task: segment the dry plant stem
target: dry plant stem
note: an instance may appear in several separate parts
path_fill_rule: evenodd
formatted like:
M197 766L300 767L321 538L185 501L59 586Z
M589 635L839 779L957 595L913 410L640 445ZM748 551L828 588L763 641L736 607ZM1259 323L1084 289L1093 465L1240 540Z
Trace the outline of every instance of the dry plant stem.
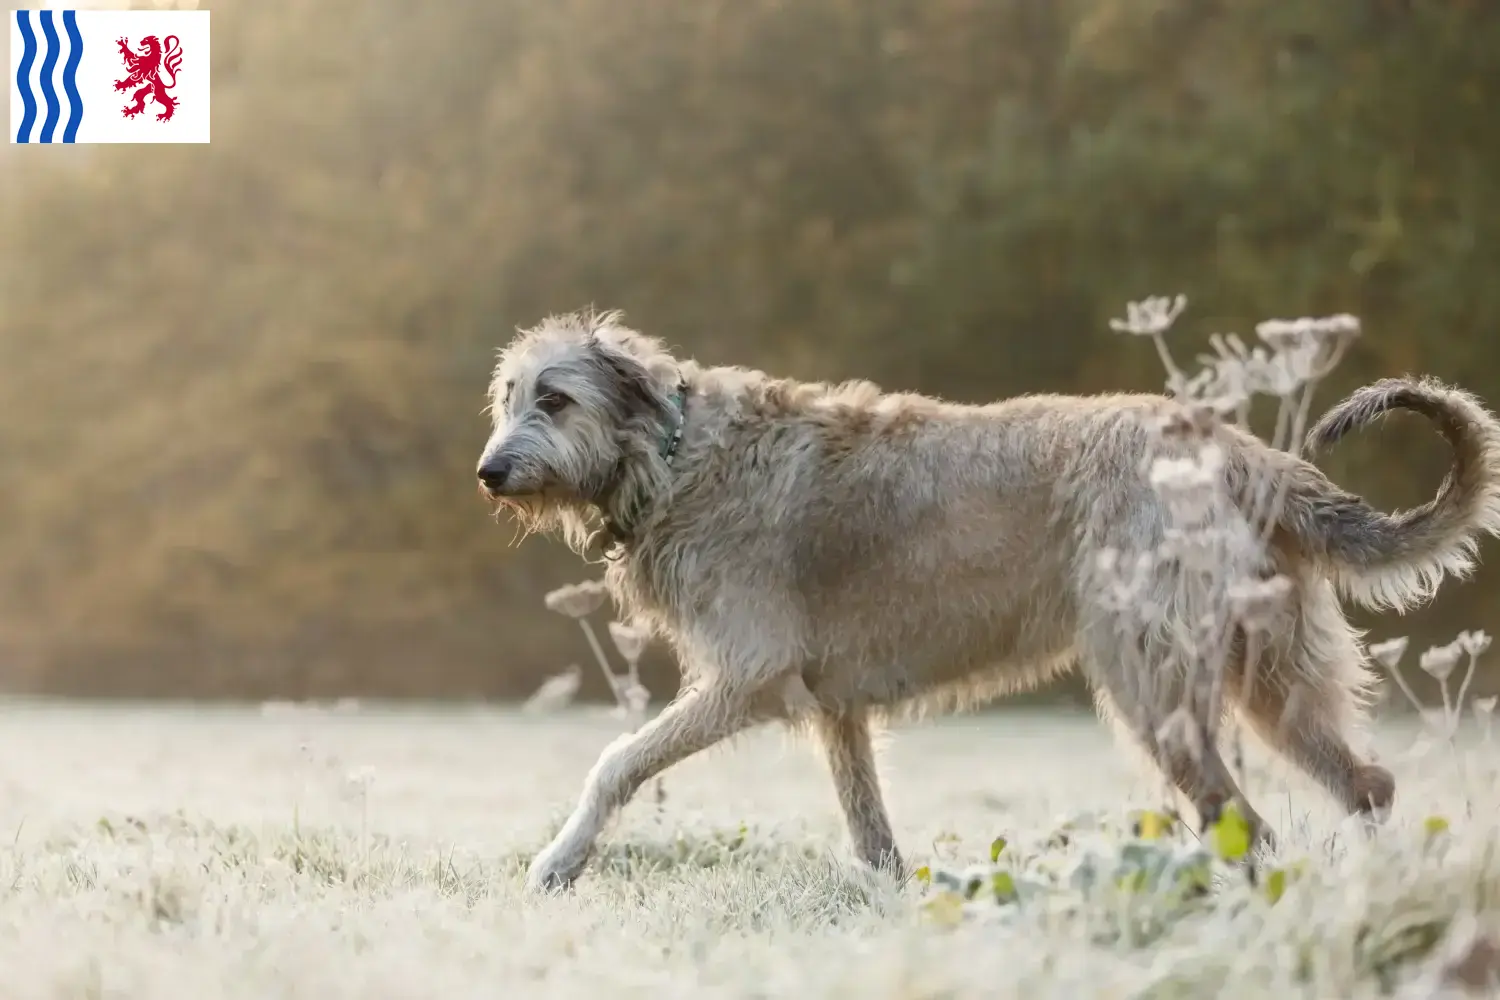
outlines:
M1195 664L1184 664L1190 686L1198 681L1199 669L1208 672L1210 689L1209 706L1216 706L1220 703L1223 667L1228 655L1233 636L1233 623L1219 627L1219 633L1210 644L1214 653L1201 659ZM1182 398L1186 382L1165 341L1163 332L1159 331L1152 334L1151 338L1168 373L1168 386L1173 395ZM1220 723L1219 713L1211 707L1208 718L1203 721L1208 740L1216 739ZM1216 578L1212 584L1212 606L1221 606L1226 596L1227 581Z
M1426 707L1416 695L1407 682L1398 664L1392 664L1389 669L1398 686L1413 707L1420 714Z
M1317 383L1317 377L1312 377L1302 387L1291 429L1291 441L1285 444L1275 442L1275 446L1297 457L1300 453L1313 391ZM1261 524L1260 533L1263 541L1268 541L1276 523L1290 483L1290 477L1281 477L1278 483L1274 499L1265 513L1265 521ZM1288 401L1284 398L1283 403Z
M1210 739L1216 739L1222 722L1217 707L1220 703L1225 669L1239 623L1234 616L1211 613L1225 606L1229 581L1215 578L1210 585L1209 611L1214 621L1196 667L1208 673L1210 712L1205 727ZM1280 396L1272 447L1296 455L1300 453L1314 390L1319 380L1336 365L1348 341L1336 341L1328 359L1292 390ZM1274 486L1259 475L1247 490L1251 508L1249 523L1252 531L1264 545L1269 539L1289 487L1288 477L1280 477ZM1180 397L1185 383L1160 331L1151 337L1169 377L1169 388ZM1258 667L1260 640L1253 629L1242 629L1246 637L1243 690L1247 695ZM1243 772L1243 758L1239 730L1233 732L1234 770ZM1236 405L1236 421L1243 427L1248 425L1249 400ZM1220 357L1234 357L1223 338L1213 338L1213 347Z
M1317 383L1315 378L1309 380L1291 394L1280 398L1276 428L1272 442L1273 447L1297 455L1300 451L1314 389ZM1251 525L1263 544L1268 541L1285 500L1289 479L1282 476L1273 494L1262 476L1258 478L1251 490L1257 499L1252 506ZM1247 644L1242 685L1243 696L1248 697L1258 668L1259 638L1253 631L1246 629ZM1231 621L1226 624L1221 642L1226 656L1237 624ZM1238 734L1236 730L1236 757L1240 752ZM1269 498L1263 509L1260 500Z
M1290 428L1290 440L1282 440L1283 427L1282 418L1290 401L1287 396L1283 396L1278 414L1278 431L1272 442L1273 446L1294 456L1300 456L1313 393L1322 380L1339 364L1352 340L1348 338L1342 338L1335 340L1327 358L1311 372L1299 388L1301 394L1295 406L1295 415ZM1286 491L1289 487L1289 478L1283 477L1279 482L1274 501L1264 513L1265 520L1261 525L1260 531L1263 541L1268 541L1285 499Z
M1244 675L1241 681L1241 691L1240 700L1241 704L1248 704L1255 684L1261 650L1261 635L1259 631L1248 631L1246 635L1246 644L1244 668ZM1240 731L1237 727L1234 732L1235 740L1234 750L1237 758L1242 759L1242 744ZM1237 765L1236 770L1242 769Z
M577 619L596 657L613 694L620 705L628 711L629 706L614 674L610 668L606 657L594 631L588 621L584 618Z
M1461 716L1463 705L1473 678L1477 670L1479 655L1471 652L1468 656L1468 665L1456 699L1453 706L1453 711L1456 716Z
M1164 331L1156 331L1151 334L1151 339L1168 374L1168 385L1175 394L1180 394L1182 388L1185 384L1185 380L1181 370L1176 364L1164 339Z

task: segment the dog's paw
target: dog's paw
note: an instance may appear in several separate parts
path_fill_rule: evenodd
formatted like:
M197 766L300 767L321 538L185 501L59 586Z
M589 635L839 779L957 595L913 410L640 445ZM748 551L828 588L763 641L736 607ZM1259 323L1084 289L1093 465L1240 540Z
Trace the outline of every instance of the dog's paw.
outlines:
M570 889L583 868L586 860L585 856L573 859L561 856L550 848L538 855L529 868L526 879L526 887L529 893L546 895L559 893Z
M552 870L533 870L528 873L526 884L527 892L536 895L556 895L571 889L576 876L569 876L561 872Z

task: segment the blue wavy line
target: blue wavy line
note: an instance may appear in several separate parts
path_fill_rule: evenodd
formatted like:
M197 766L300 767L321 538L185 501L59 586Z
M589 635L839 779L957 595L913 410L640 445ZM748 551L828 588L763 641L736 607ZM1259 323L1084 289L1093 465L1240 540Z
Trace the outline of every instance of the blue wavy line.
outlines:
M82 99L76 87L76 72L83 53L83 41L76 25L76 11L70 9L62 11L62 20L70 42L70 53L63 71L63 86L70 103L69 117L64 129L63 143L74 143L84 112Z
M39 18L46 43L46 52L40 72L40 84L46 105L47 115L43 122L40 138L41 143L50 143L60 116L60 103L52 79L57 61L59 41L50 9L45 9L39 12Z
M29 10L16 10L16 17L19 30L23 40L23 53L17 72L16 80L23 107L22 117L16 136L16 142L21 143L28 142L32 126L35 121L37 107L35 98L31 90L29 79L31 69L34 62L37 48L35 34L30 26Z

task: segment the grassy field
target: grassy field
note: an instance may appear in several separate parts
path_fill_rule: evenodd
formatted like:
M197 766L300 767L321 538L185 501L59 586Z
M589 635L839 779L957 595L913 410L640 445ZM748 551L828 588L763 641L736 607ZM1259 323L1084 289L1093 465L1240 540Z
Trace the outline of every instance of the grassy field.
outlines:
M1362 997L1393 988L1428 997L1445 969L1464 957L1485 964L1470 940L1495 930L1500 904L1494 748L1407 755L1414 729L1382 727L1383 758L1403 781L1394 822L1373 842L1341 829L1322 795L1279 771L1252 769L1251 793L1285 839L1281 859L1307 858L1307 869L1274 905L1233 870L1186 909L1113 887L1038 891L1016 903L970 902L961 910L930 903L936 886L892 884L847 862L831 788L810 745L769 730L669 771L661 804L650 789L628 808L572 895L531 899L521 892L523 865L561 820L598 750L619 731L620 721L585 709L540 719L503 711L90 708L24 703L0 709L1 963L6 1000L49 997L179 998L652 997ZM1100 844L1117 854L1123 833L1089 832L1088 813L1124 822L1131 809L1160 805L1160 788L1087 716L1011 712L907 727L891 732L882 757L890 808L909 859L942 870L988 863L992 839L1003 834L1016 880L1032 888ZM1434 835L1424 821L1440 813L1452 827ZM1071 819L1070 843L1046 842Z

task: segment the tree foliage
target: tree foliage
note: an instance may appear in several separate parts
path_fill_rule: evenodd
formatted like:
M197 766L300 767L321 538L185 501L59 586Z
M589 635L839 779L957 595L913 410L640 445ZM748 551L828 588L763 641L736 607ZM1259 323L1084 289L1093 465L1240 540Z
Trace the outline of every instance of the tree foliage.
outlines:
M12 148L0 162L0 399L0 637L17 686L102 693L514 695L574 655L571 632L537 612L542 591L580 570L560 548L489 524L471 485L489 364L514 327L584 304L624 308L632 322L709 361L747 363L809 377L860 377L971 400L1029 391L1160 387L1154 355L1108 335L1106 321L1133 297L1185 291L1194 331L1244 330L1264 316L1353 311L1367 334L1332 391L1378 376L1426 370L1494 398L1499 387L1500 140L1489 126L1500 94L1500 15L1476 0L1376 0L1290 5L1254 0L633 0L457 0L419 18L391 0L244 0L214 4L214 141L207 147ZM1430 494L1447 458L1433 437L1393 426L1325 460L1335 479L1390 506ZM1486 624L1500 578L1486 573L1401 629L1441 640L1461 626Z

